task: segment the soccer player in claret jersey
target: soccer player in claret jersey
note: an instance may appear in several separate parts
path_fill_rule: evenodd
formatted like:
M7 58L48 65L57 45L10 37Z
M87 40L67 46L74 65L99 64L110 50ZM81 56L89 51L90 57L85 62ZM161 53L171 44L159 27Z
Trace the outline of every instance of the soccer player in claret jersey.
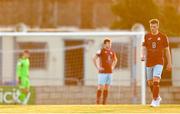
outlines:
M143 52L142 61L146 60L146 70L147 82L149 87L152 94L153 99L151 103L152 108L153 107L156 107L160 105L160 101L162 100L159 93L159 85L163 69L164 59L164 52L167 59L167 63L166 70L170 71L172 67L171 61L171 57L169 48L169 44L167 36L159 31L159 20L157 19L151 19L149 22L151 31L145 35L143 45Z
M30 87L29 74L29 70L30 64L29 57L30 55L28 50L24 50L21 56L18 61L17 66L17 70L16 68L17 72L16 70L18 81L19 91L17 93L17 97L16 101L21 104L27 104L28 101L30 97L30 90L29 92Z
M106 102L108 94L108 89L111 82L111 78L113 69L114 69L117 62L117 58L115 53L111 48L111 40L107 38L106 38L103 43L103 48L97 52L94 58L93 57L93 61L99 73L98 76L98 86L96 96L97 94L96 103L96 104L100 104L101 100L101 96L103 95L103 97L102 104L106 104ZM97 62L97 60L99 57L99 62Z

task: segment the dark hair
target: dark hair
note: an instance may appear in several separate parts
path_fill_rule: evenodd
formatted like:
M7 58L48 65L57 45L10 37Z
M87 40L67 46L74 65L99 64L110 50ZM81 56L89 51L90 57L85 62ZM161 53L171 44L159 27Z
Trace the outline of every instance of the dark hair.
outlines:
M25 53L29 54L29 50L26 49L22 52Z
M148 22L151 24L158 24L159 26L159 20L157 19L152 19Z
M110 44L111 40L109 39L105 39L104 42L105 45L108 41Z
M28 49L24 49L26 50L21 51L18 55L19 58L23 57L23 55L24 53L29 54L30 53Z

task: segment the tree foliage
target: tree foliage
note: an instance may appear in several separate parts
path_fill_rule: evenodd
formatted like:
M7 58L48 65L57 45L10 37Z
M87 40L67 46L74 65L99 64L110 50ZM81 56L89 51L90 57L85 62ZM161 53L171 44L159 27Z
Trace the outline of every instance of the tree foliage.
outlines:
M135 23L139 23L143 24L146 30L149 30L149 20L153 18L156 18L160 20L160 30L167 33L168 35L175 36L180 35L178 28L180 28L180 16L173 4L164 4L164 7L159 8L158 3L155 3L154 0L116 0L116 1L112 6L112 11L117 17L115 21L112 24L111 28L114 29L131 29L131 28Z

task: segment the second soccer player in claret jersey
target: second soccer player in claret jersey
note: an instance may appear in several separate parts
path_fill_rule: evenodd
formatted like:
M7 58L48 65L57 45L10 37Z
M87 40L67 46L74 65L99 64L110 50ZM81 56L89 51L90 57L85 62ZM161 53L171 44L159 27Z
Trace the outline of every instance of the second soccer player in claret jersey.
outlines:
M146 72L147 82L149 87L152 94L152 100L151 105L152 107L156 107L160 105L160 101L163 99L160 97L159 90L159 85L163 69L164 63L164 52L167 59L167 63L166 70L170 71L172 67L170 51L169 46L169 42L167 36L161 32L159 32L159 20L157 19L152 19L149 21L150 27L150 32L145 35L143 45L143 54L142 59L143 61L146 60Z
M93 59L93 61L99 73L98 74L98 84L97 91L96 96L97 94L96 103L99 104L100 104L101 100L101 96L103 97L102 102L102 104L106 104L108 93L108 89L111 83L111 81L112 73L115 67L117 62L117 58L115 53L111 48L111 40L108 38L106 38L103 43L103 48L98 51ZM99 62L97 62L97 59L99 59Z

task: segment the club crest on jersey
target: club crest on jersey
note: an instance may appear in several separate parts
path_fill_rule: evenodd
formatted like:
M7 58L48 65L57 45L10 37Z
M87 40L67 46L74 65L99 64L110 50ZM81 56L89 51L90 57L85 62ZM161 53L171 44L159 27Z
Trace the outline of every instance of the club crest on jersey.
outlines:
M149 37L148 40L151 40L153 38Z
M160 41L161 39L159 36L157 40Z

